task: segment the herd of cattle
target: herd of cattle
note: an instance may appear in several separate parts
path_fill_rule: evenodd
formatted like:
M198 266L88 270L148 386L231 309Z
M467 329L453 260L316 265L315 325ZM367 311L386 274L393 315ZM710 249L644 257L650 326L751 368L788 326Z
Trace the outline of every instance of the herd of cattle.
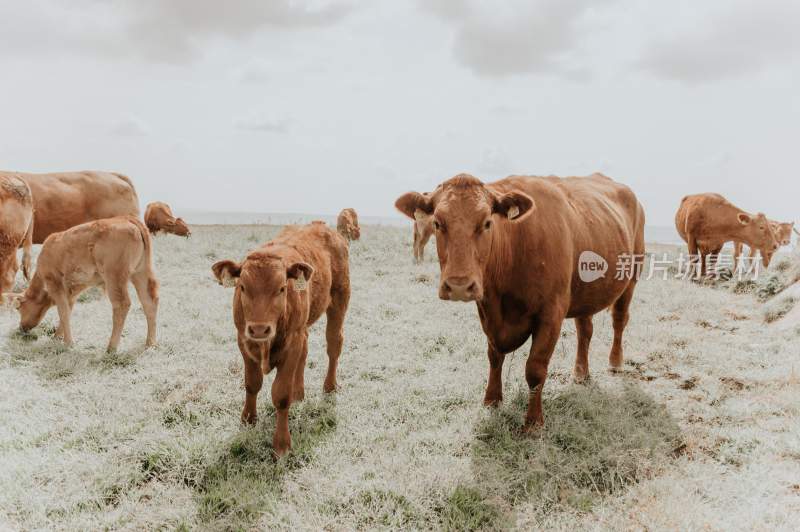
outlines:
M414 222L414 259L421 262L426 242L434 234L441 272L438 296L443 300L475 302L488 343L489 376L483 403L494 407L502 401L502 369L505 356L533 338L524 372L530 392L524 427L527 431L544 424L541 399L548 366L565 319L574 318L578 342L573 377L583 383L589 376L588 354L594 314L610 308L614 334L608 362L613 370L623 366L623 337L638 276L604 276L587 283L580 279L577 257L589 250L613 263L619 257L644 255L645 212L631 189L601 174L573 178L513 176L488 184L464 173L448 180L429 193L408 192L398 198L394 206ZM152 264L151 233L166 232L189 237L189 227L162 202L148 204L142 224L137 194L128 176L98 172L31 174L0 171L0 290L20 313L20 327L24 332L39 324L49 308L56 305L60 321L55 335L71 345L70 313L79 294L91 286L103 285L113 308L113 328L107 349L116 350L130 305L127 283L133 284L147 319L147 346L155 345L158 283ZM330 393L337 388L336 371L343 344L343 326L350 298L349 241L361 237L356 211L345 208L338 217L336 232L322 222L284 228L277 237L251 252L241 261L227 259L212 264L213 275L221 285L234 287L233 320L244 365L245 397L241 421L253 424L257 418L256 400L265 374L277 369L270 396L277 411L273 450L280 456L291 448L287 411L293 401L304 399L304 372L308 348L308 329L325 312L328 367L323 389ZM778 223L738 208L716 193L685 196L676 215L676 227L704 275L707 258L718 254L725 242L734 242L737 257L745 244L768 265L777 248L790 242L794 223ZM10 293L18 270L17 249L23 248L22 271L29 284L23 293ZM31 245L43 244L31 278Z

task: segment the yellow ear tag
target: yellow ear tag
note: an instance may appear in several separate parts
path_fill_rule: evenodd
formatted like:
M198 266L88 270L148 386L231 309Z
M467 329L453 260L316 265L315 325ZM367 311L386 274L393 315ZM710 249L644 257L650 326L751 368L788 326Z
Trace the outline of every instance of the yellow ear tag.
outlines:
M425 219L428 215L422 211L418 209L414 211L414 216L415 220L420 221Z
M226 287L235 287L236 285L237 279L232 276L228 273L226 271L223 275L223 279L221 284Z
M507 216L509 220L512 220L518 217L520 213L519 209L517 206L513 206L508 209Z
M297 291L305 291L307 287L307 282L303 274L301 273L300 272L298 279L297 277L294 281L294 290Z

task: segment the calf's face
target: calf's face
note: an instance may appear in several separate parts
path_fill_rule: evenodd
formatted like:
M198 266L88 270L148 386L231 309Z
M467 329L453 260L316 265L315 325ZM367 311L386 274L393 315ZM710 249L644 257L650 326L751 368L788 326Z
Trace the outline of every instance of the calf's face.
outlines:
M458 176L441 185L436 191L428 195L411 192L400 197L395 204L398 209L412 219L420 218L419 210L422 215L430 215L436 238L436 243L441 271L439 297L444 300L461 301L482 300L484 293L484 270L490 256L493 239L498 228L495 223L503 219L517 222L529 215L534 206L533 200L525 194L515 191L499 194L488 189L478 180L470 176Z
M794 223L787 223L773 222L772 224L773 230L780 246L784 246L791 245L791 239L792 233L794 229Z
M176 235L189 237L191 233L188 226L182 218L176 218L174 222L170 227L170 230Z
M751 215L747 213L742 212L738 214L738 222L745 227L745 230L753 246L761 252L762 262L765 267L769 266L772 257L779 247L772 225L763 213L759 213L755 215Z
M41 322L49 308L54 305L54 301L50 298L40 277L34 275L30 285L23 294L18 294L14 296L14 306L18 311L20 315L20 329L25 332L35 327Z
M235 286L236 294L240 301L244 319L244 335L249 341L269 343L274 339L279 324L287 311L289 280L293 279L293 290L306 290L306 281L311 278L314 269L309 265L302 262L293 263L287 267L281 258L258 253L251 253L242 264L227 260L219 261L212 266L212 270L219 283L226 286Z

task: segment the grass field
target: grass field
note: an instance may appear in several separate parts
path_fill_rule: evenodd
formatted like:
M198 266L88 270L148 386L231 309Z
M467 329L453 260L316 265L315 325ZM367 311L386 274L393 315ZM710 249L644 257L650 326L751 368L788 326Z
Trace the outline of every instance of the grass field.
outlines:
M431 245L424 265L411 264L411 229L366 227L351 248L352 295L339 374L340 391L331 397L321 393L325 367L324 318L311 329L305 401L292 406L290 420L294 449L288 457L275 461L270 450L274 418L269 396L270 375L259 399L260 421L253 429L238 423L243 398L242 365L230 312L232 292L214 283L209 266L219 258L239 258L279 230L268 226L197 226L191 238L159 237L154 240L156 269L161 283L158 348L143 350L146 322L135 297L118 354L104 354L111 325L110 303L97 291L87 292L76 306L72 324L77 345L67 351L53 337L55 309L30 336L16 334L17 317L8 310L0 319L3 335L0 359L0 529L260 529L264 530L439 529L668 529L757 530L796 529L800 515L800 329L771 326L756 293L674 280L642 281L638 287L627 332L625 372L610 375L606 369L611 337L610 315L596 315L588 385L573 385L570 376L575 350L574 324L565 323L545 388L546 429L533 438L519 435L526 397L523 371L528 345L507 358L504 374L505 404L495 412L481 406L488 370L485 341L474 305L447 303L436 298L438 268Z

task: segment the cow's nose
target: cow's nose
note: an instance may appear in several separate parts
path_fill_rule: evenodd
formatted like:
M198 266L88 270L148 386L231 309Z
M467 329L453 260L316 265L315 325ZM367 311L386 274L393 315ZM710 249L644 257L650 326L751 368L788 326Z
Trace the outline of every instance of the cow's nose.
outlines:
M272 329L271 325L267 324L259 323L253 323L247 325L247 332L249 337L255 339L265 339L271 336Z
M472 301L478 298L478 285L476 281L467 277L449 277L443 281L440 296L443 299L447 299L455 301Z

